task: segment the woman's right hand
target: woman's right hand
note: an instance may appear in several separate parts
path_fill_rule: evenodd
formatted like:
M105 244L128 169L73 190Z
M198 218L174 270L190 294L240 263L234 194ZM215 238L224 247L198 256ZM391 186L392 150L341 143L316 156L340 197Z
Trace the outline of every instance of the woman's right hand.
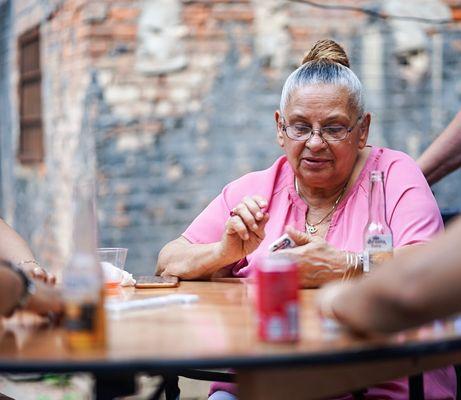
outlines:
M265 227L270 215L262 210L268 206L267 200L260 196L256 195L249 197L245 197L237 206L232 209L230 218L227 220L224 233L221 242L221 253L224 258L229 260L231 263L239 260L251 253L256 249L265 237Z

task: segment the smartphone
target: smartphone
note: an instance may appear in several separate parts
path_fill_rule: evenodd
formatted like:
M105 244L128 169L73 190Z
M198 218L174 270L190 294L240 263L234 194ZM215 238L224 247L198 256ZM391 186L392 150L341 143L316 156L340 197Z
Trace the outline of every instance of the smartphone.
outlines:
M140 276L136 278L135 288L141 289L144 288L170 288L179 286L179 282L178 277L174 276L163 277L159 276Z
M275 252L275 251L287 248L291 248L296 247L296 245L294 241L290 238L288 234L284 234L272 243L269 247L269 251L271 252Z

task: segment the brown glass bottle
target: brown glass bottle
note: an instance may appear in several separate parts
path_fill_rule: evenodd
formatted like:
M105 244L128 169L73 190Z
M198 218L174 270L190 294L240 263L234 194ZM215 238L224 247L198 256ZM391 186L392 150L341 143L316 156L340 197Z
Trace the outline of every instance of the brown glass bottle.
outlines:
M102 270L96 255L97 231L96 227L94 193L93 186L89 184L80 184L76 191L74 217L73 240L73 251L67 266L63 272L63 292L65 304L65 325L67 342L73 350L85 350L105 347L106 341L106 319L104 307L104 286Z

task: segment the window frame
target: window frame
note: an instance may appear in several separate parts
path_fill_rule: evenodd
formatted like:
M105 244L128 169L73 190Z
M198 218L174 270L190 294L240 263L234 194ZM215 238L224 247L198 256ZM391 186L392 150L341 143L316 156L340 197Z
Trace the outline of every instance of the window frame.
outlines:
M18 158L21 163L26 164L31 164L42 163L44 159L44 155L42 105L42 77L40 47L41 43L40 39L40 26L38 25L21 34L18 38L18 98L19 132Z

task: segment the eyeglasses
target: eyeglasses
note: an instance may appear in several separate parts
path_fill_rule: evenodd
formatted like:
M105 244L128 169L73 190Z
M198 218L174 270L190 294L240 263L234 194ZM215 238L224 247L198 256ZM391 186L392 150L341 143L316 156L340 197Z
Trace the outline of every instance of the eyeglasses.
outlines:
M362 118L361 115L352 126L348 128L342 125L336 124L323 127L319 129L314 129L310 126L305 124L299 123L292 125L287 125L283 117L282 129L290 139L297 141L304 141L308 142L311 139L315 132L317 132L321 139L326 142L331 142L344 140L355 127Z

